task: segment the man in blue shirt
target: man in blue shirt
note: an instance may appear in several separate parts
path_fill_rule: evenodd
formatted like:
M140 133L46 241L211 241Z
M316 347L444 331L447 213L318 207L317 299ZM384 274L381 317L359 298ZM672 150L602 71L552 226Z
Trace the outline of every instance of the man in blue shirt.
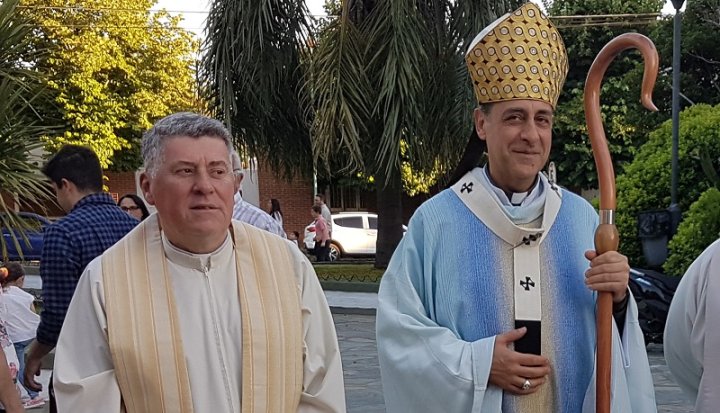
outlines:
M44 234L44 242L40 265L40 273L43 284L43 309L35 341L30 347L25 370L25 383L29 387L40 391L41 386L32 377L39 374L42 358L55 347L68 308L80 276L88 263L118 241L139 222L118 207L109 194L102 192L103 179L102 170L97 156L92 150L82 146L66 145L44 165L42 171L50 180L56 195L58 203L68 215L47 228ZM56 411L52 389L50 393L51 412Z

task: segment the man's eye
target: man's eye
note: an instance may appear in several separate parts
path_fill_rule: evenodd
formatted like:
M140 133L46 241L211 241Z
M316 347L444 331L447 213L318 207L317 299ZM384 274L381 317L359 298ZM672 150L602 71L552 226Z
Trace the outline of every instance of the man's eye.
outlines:
M221 177L227 174L227 170L223 169L214 169L210 171L213 176Z
M537 121L539 123L546 125L551 123L551 120L548 118L538 118Z
M177 173L183 175L190 175L194 172L192 168L182 168L177 170Z

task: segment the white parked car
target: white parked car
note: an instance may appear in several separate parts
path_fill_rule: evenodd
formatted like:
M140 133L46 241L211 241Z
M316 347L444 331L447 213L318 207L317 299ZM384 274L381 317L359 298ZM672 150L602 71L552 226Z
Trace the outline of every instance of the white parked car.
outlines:
M330 260L334 261L344 255L355 255L374 256L376 252L377 230L377 214L365 212L342 212L337 214L332 214L332 236L330 248ZM310 223L305 229L303 241L307 250L312 251L314 247L315 228L314 223ZM407 231L407 227L403 225L403 231Z

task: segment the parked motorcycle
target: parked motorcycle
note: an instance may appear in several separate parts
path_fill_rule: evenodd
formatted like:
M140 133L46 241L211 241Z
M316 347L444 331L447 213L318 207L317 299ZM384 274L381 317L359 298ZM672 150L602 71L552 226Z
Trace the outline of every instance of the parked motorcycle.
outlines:
M666 275L656 271L636 268L631 268L630 273L629 286L638 306L639 323L644 335L646 345L652 343L662 343L664 330L670 304L681 278L679 277Z

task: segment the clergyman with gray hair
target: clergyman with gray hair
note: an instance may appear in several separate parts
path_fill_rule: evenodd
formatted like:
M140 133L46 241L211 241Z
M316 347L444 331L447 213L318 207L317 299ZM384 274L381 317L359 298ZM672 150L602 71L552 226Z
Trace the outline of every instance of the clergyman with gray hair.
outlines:
M79 280L56 349L54 383L59 410L77 413L204 412L346 412L341 361L332 317L313 268L295 244L245 223L232 220L233 198L239 183L235 178L231 158L231 136L220 122L197 114L177 113L159 120L143 137L142 152L146 168L139 180L145 199L158 210L88 266Z

